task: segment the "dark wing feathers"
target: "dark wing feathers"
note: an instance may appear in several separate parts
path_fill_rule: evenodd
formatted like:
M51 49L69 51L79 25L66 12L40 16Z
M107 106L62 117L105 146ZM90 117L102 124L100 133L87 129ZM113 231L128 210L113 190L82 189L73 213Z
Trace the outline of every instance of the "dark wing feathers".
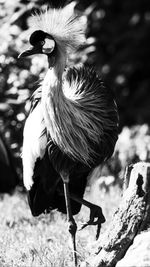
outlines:
M66 213L66 208L63 187L63 183L59 173L63 169L68 169L72 170L70 178L69 188L71 193L76 195L82 199L85 189L87 180L86 179L89 173L89 168L84 168L83 165L73 161L66 155L62 152L59 149L51 140L49 135L49 140L47 144L47 148L44 157L41 159L37 159L37 162L35 163L33 181L34 179L34 183L30 191L28 191L28 200L31 211L33 216L37 216L46 211L49 211L53 209L57 209L61 212ZM30 113L34 110L41 99L41 88L38 88L31 97L31 108ZM71 199L72 214L77 214L80 210L81 206L82 205L72 200Z
M51 148L47 149L43 159L38 159L35 165L34 174L34 183L30 191L28 191L28 200L31 211L33 216L37 216L46 211L48 212L53 209L57 209L61 212L66 213L66 206L65 202L63 186L63 182L58 172L54 168L52 163L59 158L61 159L61 153L55 151L55 153L49 156ZM69 189L71 194L74 194L82 199L86 187L87 177L89 173L88 169L85 171L83 167L78 164L75 164L70 175ZM81 208L81 204L71 200L71 206L73 215L78 213ZM55 164L55 168L60 168L61 164L57 161L57 164ZM63 161L67 169L67 164L69 164L69 158L65 163L64 159ZM52 161L51 163L50 158ZM56 149L57 151L57 146Z
M114 95L110 88L106 87L103 81L97 74L93 68L87 66L79 65L79 66L66 69L66 78L71 85L75 79L79 85L76 90L76 93L84 92L83 106L86 106L86 109L90 111L95 117L99 117L101 121L101 125L100 125L103 129L103 134L100 141L98 146L98 144L95 145L90 139L89 143L94 149L96 155L92 154L93 164L91 164L91 167L94 167L112 156L116 142L118 138L118 133L119 119L118 115L117 106L114 100ZM94 99L94 106L92 106L92 111L90 106L91 102L91 99ZM102 110L101 108L102 105Z

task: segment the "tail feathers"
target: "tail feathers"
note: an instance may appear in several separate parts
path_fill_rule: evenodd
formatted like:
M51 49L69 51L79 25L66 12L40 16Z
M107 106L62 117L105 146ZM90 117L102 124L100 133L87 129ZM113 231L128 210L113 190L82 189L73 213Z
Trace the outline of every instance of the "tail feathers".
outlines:
M66 213L66 207L64 193L63 184L62 180L51 164L47 164L48 158L46 155L45 158L40 161L36 167L34 171L34 183L30 191L28 191L28 200L31 211L33 216L37 216L46 211L49 212L50 210L57 209L62 213ZM87 178L89 172L81 172L77 165L76 167L78 171L74 171L70 177L69 188L70 193L75 195L80 198L82 198L85 190ZM77 214L80 210L81 204L71 200L71 206L73 215Z
M57 208L55 202L54 196L57 184L60 178L59 176L49 161L47 150L43 158L44 159L38 159L35 164L34 171L33 180L34 182L31 188L28 192L28 200L31 211L33 216L37 216L49 209L55 209Z
M48 212L54 209L56 209L61 212L65 214L66 214L66 207L65 198L63 192L63 183L61 179L59 183L53 190L52 190L47 193L41 183L36 181L30 191L28 191L28 200L31 211L33 216L38 216L42 213L44 212ZM73 188L71 183L69 186L70 192L71 193L77 196L75 197L83 198L84 190L85 192L86 180L87 175L86 177L80 181L80 188ZM70 201L71 203L71 207L72 213L73 215L77 214L80 210L81 208L81 204L71 199Z
M62 8L57 9L47 8L46 10L42 10L40 14L36 14L33 16L32 25L34 25L34 30L41 30L50 34L55 40L59 49L64 50L66 50L65 51L69 49L73 50L77 48L85 42L85 38L86 18L83 16L79 16L75 14L74 9L75 3L73 2Z

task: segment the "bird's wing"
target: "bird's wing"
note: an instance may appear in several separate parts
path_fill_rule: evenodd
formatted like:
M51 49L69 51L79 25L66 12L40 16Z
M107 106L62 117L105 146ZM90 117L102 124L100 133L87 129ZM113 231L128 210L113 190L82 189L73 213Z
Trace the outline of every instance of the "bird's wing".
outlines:
M32 97L31 111L26 121L23 136L24 134L23 143L22 157L23 163L23 175L24 185L28 191L31 187L33 183L33 176L35 163L39 157L39 159L43 158L46 149L47 141L46 129L42 113L40 98L41 98L40 94L40 90L36 90Z
M85 160L89 163L91 167L94 167L110 157L113 153L116 142L118 138L118 121L119 123L117 107L114 99L112 91L104 83L94 70L94 69L81 64L75 67L67 68L64 77L64 85L63 90L65 97L71 101L71 107L70 105L69 115L72 114L72 121L73 121L71 129L76 129L73 131L67 132L67 136L69 139L72 146L70 149L71 152L75 150L77 156L84 162ZM75 145L74 140L78 140ZM76 108L77 112L74 112Z
M60 177L56 171L54 169L49 159L47 148L43 158L41 159L38 158L36 162L35 162L33 174L33 182L34 182L31 188L27 193L28 193L28 200L31 211L33 216L37 216L46 211L50 211L52 209L56 209L57 207L57 202L56 191L57 185L60 179Z
M70 177L69 188L71 193L81 198L82 198L85 190L87 178L88 174L90 170L87 166L83 166L83 164L76 162L67 155L65 154L54 144L49 136L41 134L45 128L43 117L41 115L41 90L37 89L31 98L32 102L30 114L26 122L24 133L23 152L24 177L24 181L27 188L29 188L28 193L28 199L31 211L34 216L37 216L46 210L53 209L57 209L62 212L66 214L66 210L65 199L63 193L63 183L59 173L63 170L70 171ZM77 203L73 200L71 200L72 212L74 214L78 213L81 207L81 204ZM40 146L43 142L45 149L42 157L40 151Z
M31 211L34 216L38 216L39 215L46 210L51 209L56 209L59 205L59 198L56 191L57 185L60 179L60 175L56 171L53 166L50 160L48 153L49 144L48 139L50 143L50 136L47 135L41 108L41 88L38 88L31 97L31 106L30 113L26 121L24 129L23 150L22 156L23 162L23 174L24 184L27 190L28 200ZM61 184L59 187L63 188Z
M63 186L63 182L58 172L54 168L50 161L47 149L43 159L39 160L35 163L34 176L33 178L34 180L33 186L31 188L28 192L28 200L31 211L33 216L37 216L46 211L47 213L53 209L58 209L61 213L66 213L66 206L65 202ZM87 177L89 173L89 170L85 171L84 168L82 170L79 165L75 165L70 175L69 188L70 193L80 198L83 198L87 181ZM81 204L71 199L71 203L72 211L73 215L78 213L81 208ZM58 167L57 162L56 164Z

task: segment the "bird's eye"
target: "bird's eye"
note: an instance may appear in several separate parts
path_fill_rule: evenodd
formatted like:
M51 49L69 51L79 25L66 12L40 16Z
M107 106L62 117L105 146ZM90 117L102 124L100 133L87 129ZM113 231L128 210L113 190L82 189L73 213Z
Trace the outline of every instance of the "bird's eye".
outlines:
M42 46L46 43L45 42L44 40L40 42Z

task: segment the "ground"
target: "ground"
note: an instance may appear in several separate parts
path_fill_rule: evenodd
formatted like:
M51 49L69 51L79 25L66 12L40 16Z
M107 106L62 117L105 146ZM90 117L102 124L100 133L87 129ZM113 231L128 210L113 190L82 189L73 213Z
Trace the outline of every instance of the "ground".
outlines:
M56 211L51 212L51 214L44 214L36 218L31 215L26 198L26 194L17 190L11 195L5 194L0 196L0 266L5 267L59 267L72 267L74 266L72 258L71 245L70 239L67 228L66 216ZM85 198L100 205L102 208L107 221L103 226L101 231L104 232L111 219L113 213L117 205L120 198L121 192L118 186L110 186L109 191L104 188L101 188L99 182L90 190L86 191ZM78 262L86 261L86 259L92 252L92 248L96 245L95 236L96 230L94 226L89 226L81 231L77 231L77 240ZM75 216L78 226L78 230L80 228L83 222L88 220L89 213L88 209L83 207L78 215Z

